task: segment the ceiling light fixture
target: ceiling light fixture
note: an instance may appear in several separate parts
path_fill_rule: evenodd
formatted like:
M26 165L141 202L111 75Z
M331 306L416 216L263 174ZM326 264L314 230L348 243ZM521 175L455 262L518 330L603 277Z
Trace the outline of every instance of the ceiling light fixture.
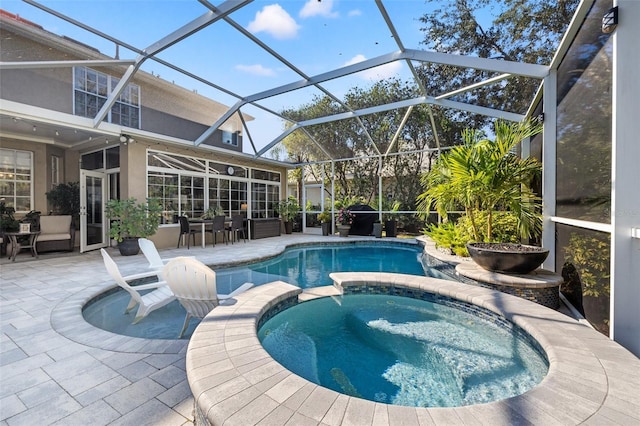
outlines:
M119 138L120 142L126 145L128 143L132 143L136 141L130 136L126 134L121 134Z

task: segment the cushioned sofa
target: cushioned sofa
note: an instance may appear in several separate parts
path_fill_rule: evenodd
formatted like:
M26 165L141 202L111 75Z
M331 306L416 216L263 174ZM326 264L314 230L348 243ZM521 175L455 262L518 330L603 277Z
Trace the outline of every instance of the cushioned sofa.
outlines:
M41 216L39 221L40 229L40 233L37 240L36 247L38 253L49 251L62 251L60 250L73 251L75 240L75 228L72 223L72 215L50 215L48 216Z

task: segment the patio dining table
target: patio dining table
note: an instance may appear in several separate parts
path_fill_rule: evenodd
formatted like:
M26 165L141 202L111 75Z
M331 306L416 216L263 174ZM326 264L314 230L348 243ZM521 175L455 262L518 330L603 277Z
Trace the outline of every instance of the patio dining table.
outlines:
M206 226L208 225L212 225L213 223L213 219L189 219L189 223L190 225L195 224L200 224L201 226L201 230L202 237L201 239L202 243L202 248L205 248L205 236ZM231 219L229 218L225 218L225 228L231 225Z

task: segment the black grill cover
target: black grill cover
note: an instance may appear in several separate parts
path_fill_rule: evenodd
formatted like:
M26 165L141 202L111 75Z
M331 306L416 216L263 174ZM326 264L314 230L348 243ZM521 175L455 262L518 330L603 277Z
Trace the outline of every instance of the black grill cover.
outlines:
M350 235L357 235L368 236L373 234L373 223L378 220L378 213L369 205L358 204L348 207L348 209L353 212L372 212L370 213L354 213L355 218L354 219L349 232Z

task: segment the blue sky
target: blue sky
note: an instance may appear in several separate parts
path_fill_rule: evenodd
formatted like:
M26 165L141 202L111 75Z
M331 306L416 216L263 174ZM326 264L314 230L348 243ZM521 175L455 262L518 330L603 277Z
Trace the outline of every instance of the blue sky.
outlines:
M257 0L229 16L239 25L249 31L308 76L312 76L349 64L399 50L373 0ZM302 79L227 23L219 22L160 53L159 57L227 89L241 97ZM140 49L146 47L209 10L195 0L41 0L42 4ZM19 0L2 0L1 8L38 24L55 34L67 36L97 48L109 56L115 56L114 44ZM406 48L422 48L419 17L428 10L422 0L386 0L384 4ZM394 63L322 85L340 97L352 86L367 87L374 80L395 75L407 80L410 75L406 64ZM146 61L141 69L231 106L237 99L152 61ZM249 130L258 148L267 144L282 131L282 121L256 108L242 109L256 119L249 124ZM313 95L322 95L318 89L309 88L265 100L263 105L276 111L308 103ZM120 58L135 58L136 53L120 48Z

